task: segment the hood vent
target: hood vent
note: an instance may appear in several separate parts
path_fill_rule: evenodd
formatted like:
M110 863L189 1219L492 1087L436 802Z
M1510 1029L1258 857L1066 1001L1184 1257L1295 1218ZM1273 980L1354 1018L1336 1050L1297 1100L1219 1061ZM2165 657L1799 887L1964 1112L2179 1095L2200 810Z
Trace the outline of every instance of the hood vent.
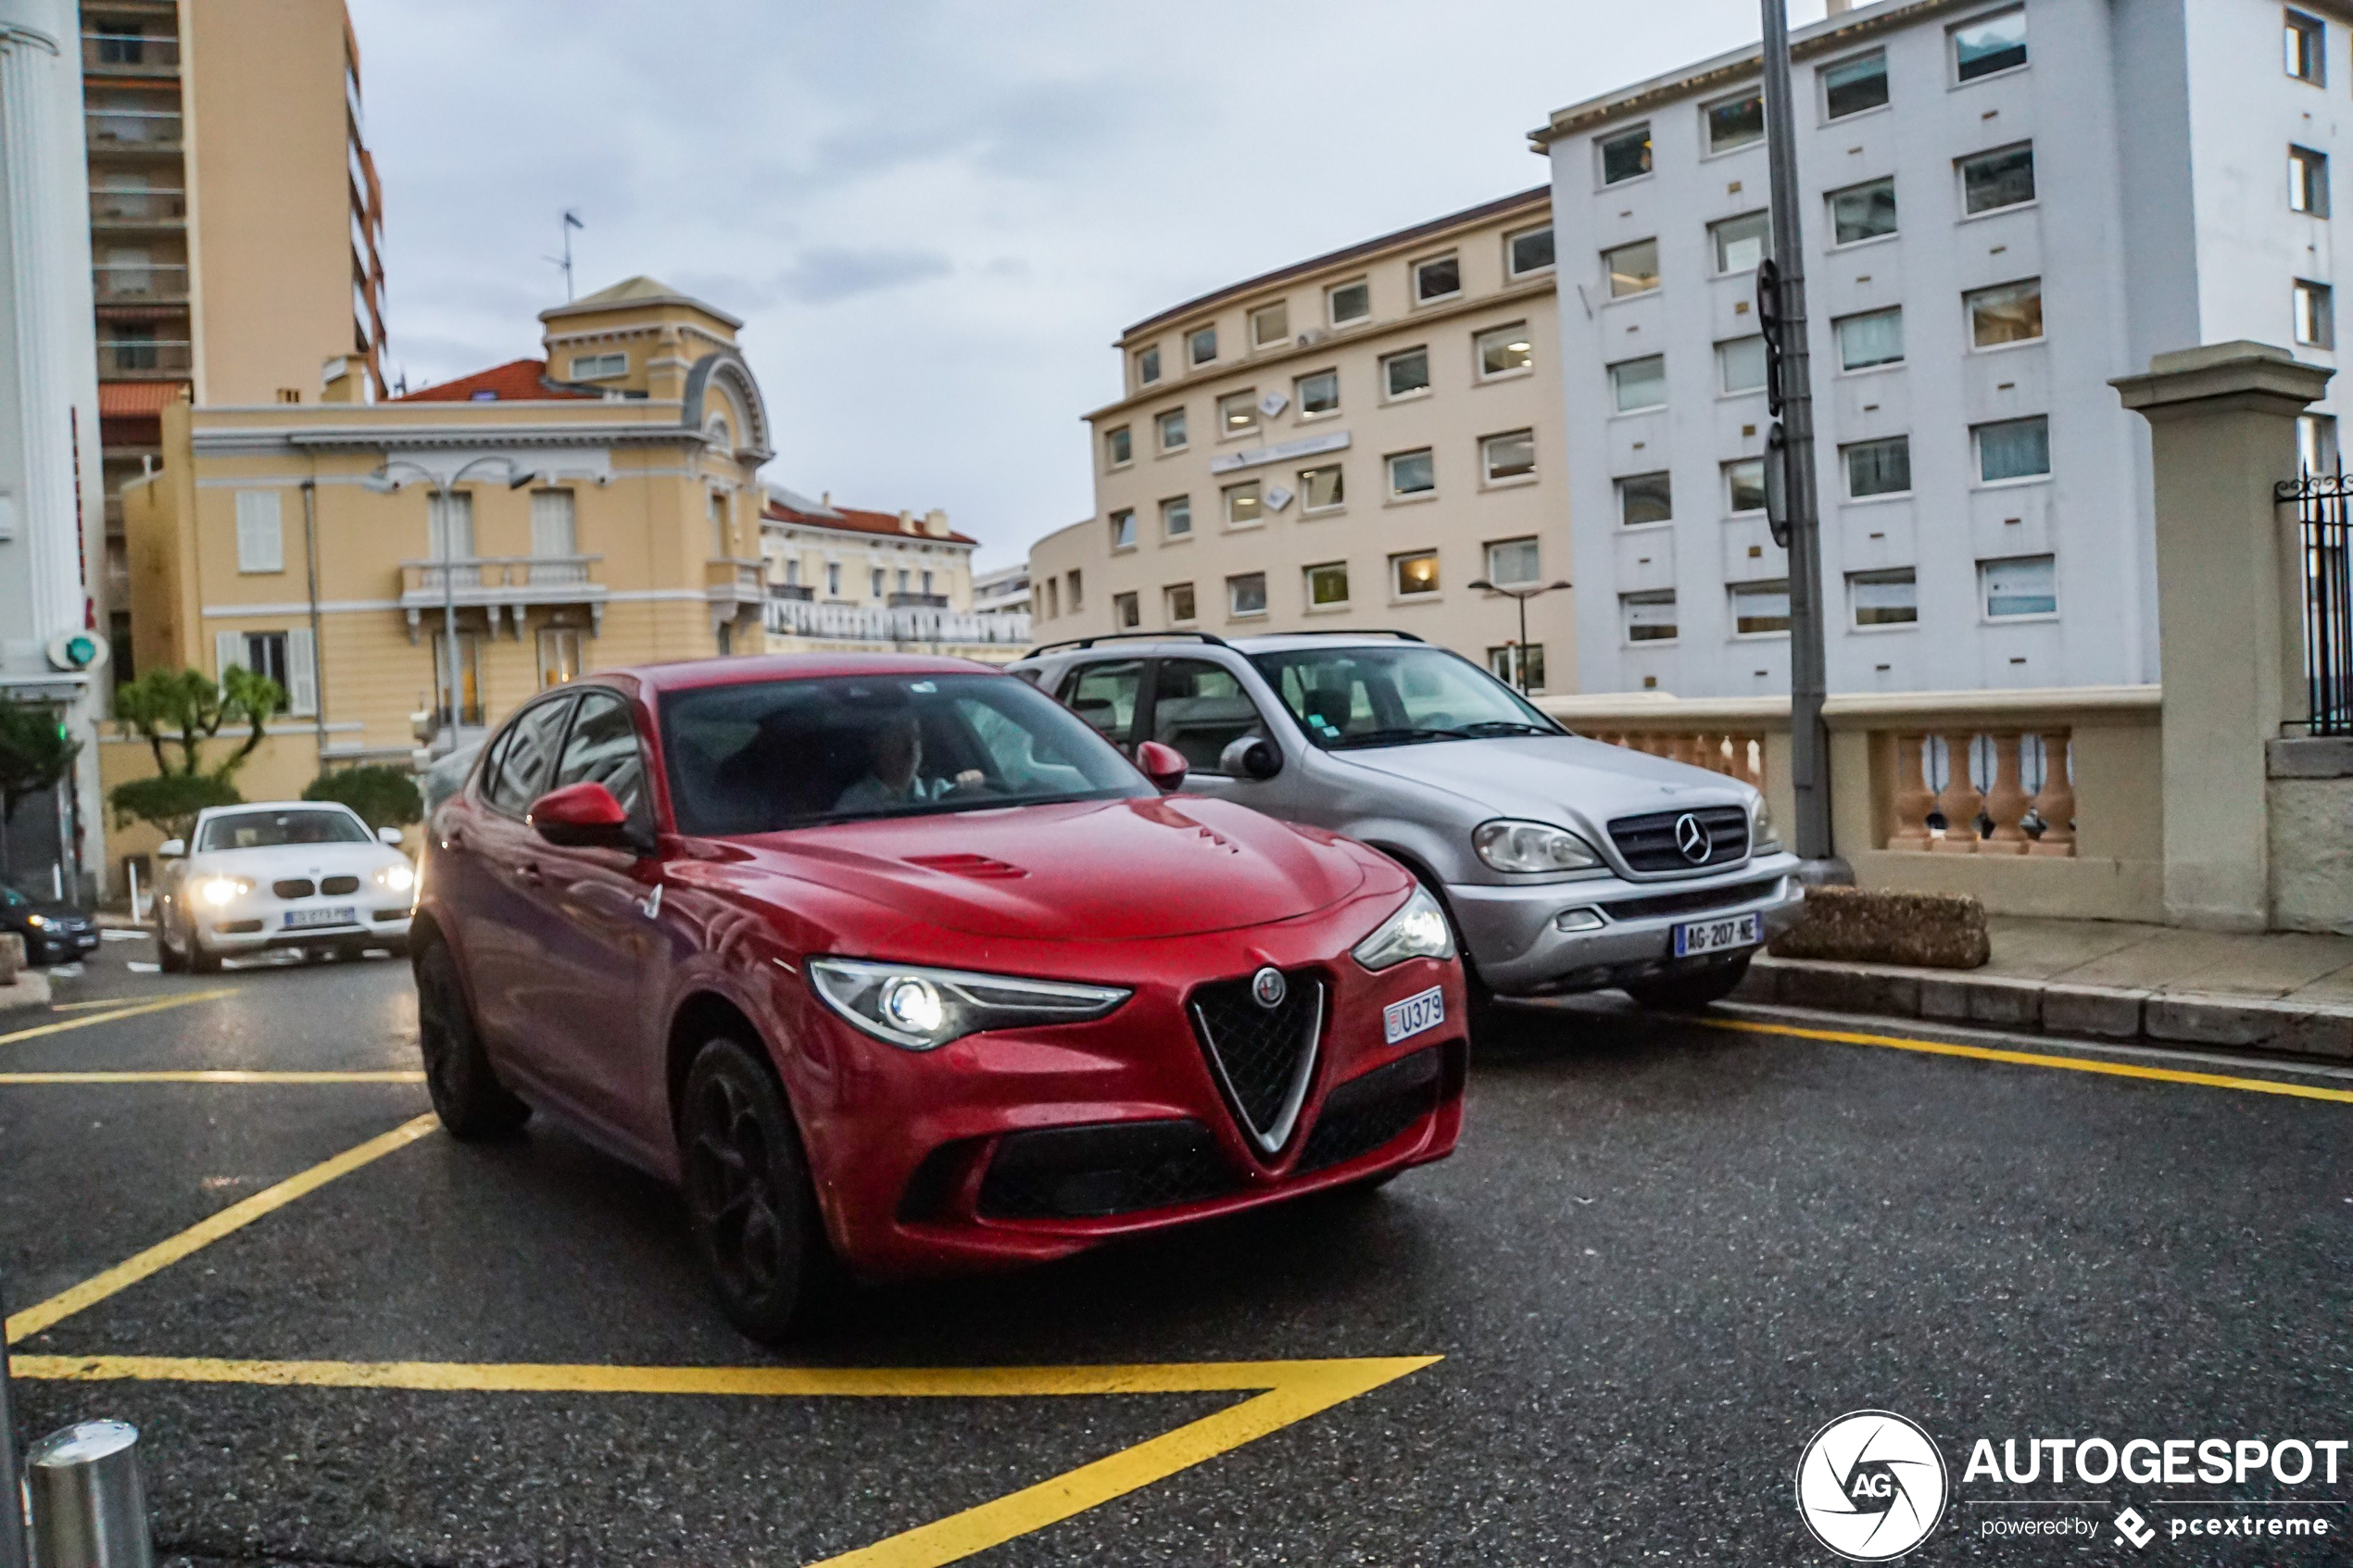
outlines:
M1007 880L1026 877L1028 873L1023 869L987 856L967 853L909 857L906 863L948 874L983 880Z

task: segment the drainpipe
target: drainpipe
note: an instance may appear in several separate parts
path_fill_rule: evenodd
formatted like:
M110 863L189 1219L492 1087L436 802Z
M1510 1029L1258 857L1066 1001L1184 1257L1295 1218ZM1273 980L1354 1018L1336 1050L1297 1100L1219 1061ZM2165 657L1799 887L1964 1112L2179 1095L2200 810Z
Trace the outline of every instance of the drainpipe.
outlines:
M318 546L315 508L315 481L307 479L300 483L304 515L308 618L312 639L313 688L316 740L321 771L324 772L327 726L325 715L326 704L323 671L324 653L319 593Z

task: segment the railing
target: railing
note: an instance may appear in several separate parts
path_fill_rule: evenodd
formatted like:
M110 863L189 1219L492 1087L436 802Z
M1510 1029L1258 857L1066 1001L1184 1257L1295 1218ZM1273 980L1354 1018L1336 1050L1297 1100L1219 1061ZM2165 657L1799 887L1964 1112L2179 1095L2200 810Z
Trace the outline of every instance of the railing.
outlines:
M766 588L767 595L773 599L797 601L804 603L813 602L814 595L813 588L807 584L769 583Z
M1712 727L1689 733L1656 734L1640 731L1600 729L1580 731L1592 738L1721 773L1760 788L1764 788L1766 736L1762 731L1746 729L1723 730Z
M839 641L941 645L1026 645L1032 640L1029 616L1000 614L985 615L936 608L838 605L773 596L764 605L764 623L768 633Z
M950 601L947 596L928 593L897 592L887 595L886 603L889 608L948 608Z
M183 340L103 339L97 345L97 372L101 378L127 379L157 374L185 374L192 369L192 345Z
M88 194L92 221L97 224L140 224L178 222L185 220L185 193L182 189L153 187L96 187Z
M145 146L167 147L178 144L182 137L182 116L177 110L146 110L92 106L85 111L89 142L106 146L127 147Z
M602 587L595 583L592 567L602 558L599 554L500 558L459 557L447 563L437 560L411 560L400 562L403 599L431 599L443 595L446 576L458 598L469 604L510 596L533 597L532 589L590 589L601 596Z
M2313 735L2353 734L2353 487L2342 472L2310 475L2275 486L2275 502L2296 506L2304 583L2304 662L2307 679L2307 732Z
M2070 754L2070 734L2067 729L1982 732L1966 726L1940 734L1895 733L1885 735L1892 775L1890 819L1879 847L1896 851L2071 857L2076 853L2075 809Z
M184 302L188 295L188 267L180 264L104 263L94 267L94 294L98 304Z
M180 45L176 36L96 32L85 32L82 36L82 63L85 69L99 73L141 73L177 69L180 64Z

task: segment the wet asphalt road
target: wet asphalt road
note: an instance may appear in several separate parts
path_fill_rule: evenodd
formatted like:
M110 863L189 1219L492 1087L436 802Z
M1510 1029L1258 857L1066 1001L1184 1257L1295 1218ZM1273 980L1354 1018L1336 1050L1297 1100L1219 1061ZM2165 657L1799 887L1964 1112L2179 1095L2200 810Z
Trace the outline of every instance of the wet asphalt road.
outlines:
M1378 1194L1216 1224L1016 1276L871 1292L794 1360L849 1367L1005 1367L1438 1355L1438 1363L969 1561L983 1564L1832 1562L1801 1525L1791 1482L1806 1437L1843 1411L1881 1407L1918 1420L1942 1446L1957 1500L1910 1562L2347 1562L2353 1546L2353 1462L2334 1486L2011 1486L1961 1478L1975 1437L2353 1437L2353 1105L1727 1031L1590 1008L1527 1014L1479 1045L1462 1151ZM159 1542L200 1564L796 1564L823 1561L1055 1475L1236 1403L1234 1393L907 1399L398 1390L23 1379L16 1393L28 1433L105 1413L142 1426ZM667 1191L538 1122L521 1142L476 1148L428 1135L15 1346L17 1354L680 1366L768 1364L705 1300ZM426 1108L417 1084L198 1085L0 1085L0 1268L12 1311L51 1297L235 1201L398 1125ZM229 996L0 1045L0 1072L414 1068L414 996L400 964L263 968L200 981L129 972L145 944L114 941L58 1000ZM2157 1540L2144 1552L2118 1544L2106 1521L2129 1501L2163 1529L2223 1499L2335 1522L2334 1541ZM2068 1543L1986 1537L1986 1520L2080 1516L2098 1532ZM0 1011L0 1036L111 1010Z

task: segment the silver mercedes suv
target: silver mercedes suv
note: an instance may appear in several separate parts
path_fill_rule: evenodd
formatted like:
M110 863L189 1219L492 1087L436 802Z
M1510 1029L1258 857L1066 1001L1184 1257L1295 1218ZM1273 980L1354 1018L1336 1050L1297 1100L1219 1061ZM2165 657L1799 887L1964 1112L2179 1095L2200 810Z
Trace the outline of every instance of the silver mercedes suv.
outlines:
M1727 995L1739 982L1755 947L1795 918L1803 898L1794 859L1775 839L1761 794L1727 776L1573 735L1475 663L1405 633L1280 634L1226 640L1205 633L1115 634L1041 646L1010 668L1063 702L1130 755L1145 740L1173 746L1189 763L1187 792L1215 796L1374 845L1406 865L1446 903L1478 986L1491 996L1526 997L1618 986L1647 1006L1691 1008Z

